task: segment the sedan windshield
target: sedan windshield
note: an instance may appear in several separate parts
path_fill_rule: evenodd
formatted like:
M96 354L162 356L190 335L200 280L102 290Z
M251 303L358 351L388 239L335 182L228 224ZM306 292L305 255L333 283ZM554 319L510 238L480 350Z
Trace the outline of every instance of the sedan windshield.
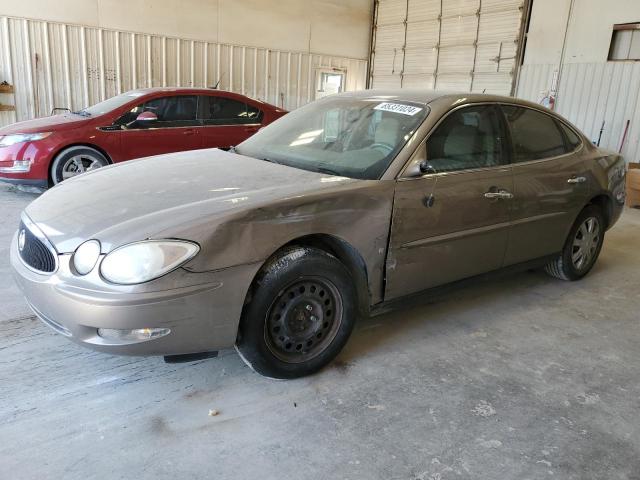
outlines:
M357 98L342 96L335 96L322 99L291 112L240 144L235 151L240 154L307 170L360 179L378 179L428 114L428 108L423 104L401 101L394 101L383 98Z

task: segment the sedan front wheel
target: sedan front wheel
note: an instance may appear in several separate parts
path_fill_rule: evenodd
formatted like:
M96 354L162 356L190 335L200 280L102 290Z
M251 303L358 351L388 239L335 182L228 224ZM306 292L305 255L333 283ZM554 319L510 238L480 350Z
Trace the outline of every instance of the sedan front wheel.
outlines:
M82 146L77 146L64 149L54 160L51 167L51 180L54 185L74 176L100 168L109 164L109 162L103 154L93 148Z
M353 328L357 311L355 289L349 272L337 258L319 249L303 247L293 247L285 250L263 267L254 283L249 302L245 305L236 347L244 361L259 374L274 378L295 378L311 374L329 363L343 348Z

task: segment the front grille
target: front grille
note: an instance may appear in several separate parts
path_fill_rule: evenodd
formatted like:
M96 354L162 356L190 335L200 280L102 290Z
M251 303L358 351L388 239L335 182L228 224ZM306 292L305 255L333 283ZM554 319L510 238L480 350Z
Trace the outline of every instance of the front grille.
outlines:
M29 267L40 272L47 273L51 273L55 271L56 267L56 258L50 249L46 246L44 242L31 232L23 222L21 222L19 232L19 252L22 259ZM20 238L23 234L24 231L24 243Z

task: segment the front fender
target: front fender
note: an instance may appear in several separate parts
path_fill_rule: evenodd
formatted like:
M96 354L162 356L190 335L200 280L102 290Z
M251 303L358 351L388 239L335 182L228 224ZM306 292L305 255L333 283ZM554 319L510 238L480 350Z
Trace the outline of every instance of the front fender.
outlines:
M184 237L196 240L201 246L201 253L184 267L191 271L198 272L214 270L239 265L263 262L284 245L305 236L322 234L336 237L353 246L363 258L369 277L371 292L382 292L382 274L386 255L395 181L361 182L356 186L289 198L236 213L213 225L207 225L205 221L185 232Z

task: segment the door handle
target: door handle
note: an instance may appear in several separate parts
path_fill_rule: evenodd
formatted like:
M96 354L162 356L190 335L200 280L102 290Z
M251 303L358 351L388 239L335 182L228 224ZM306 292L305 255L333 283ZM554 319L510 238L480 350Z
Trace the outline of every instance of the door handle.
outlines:
M246 127L245 130L246 132L251 133L257 132L260 128L259 126L255 126L251 127Z
M513 194L505 190L499 190L497 191L491 191L484 193L484 197L488 199L511 199L515 196Z
M193 129L189 129L184 131L183 130L183 135L191 135L195 134L195 130Z
M568 178L567 183L572 184L577 184L586 182L587 178L583 176L580 176L576 177Z

